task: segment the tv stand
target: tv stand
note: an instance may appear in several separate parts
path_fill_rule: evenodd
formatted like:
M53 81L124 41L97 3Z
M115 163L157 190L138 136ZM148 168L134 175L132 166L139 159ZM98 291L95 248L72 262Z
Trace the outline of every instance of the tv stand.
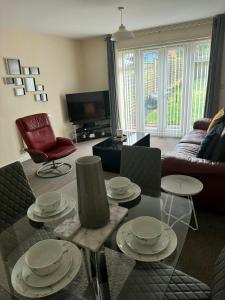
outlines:
M111 135L111 131L110 120L108 119L104 120L92 122L89 122L81 124L73 124L74 132L74 142L78 143L84 141L95 139L103 137L110 137Z

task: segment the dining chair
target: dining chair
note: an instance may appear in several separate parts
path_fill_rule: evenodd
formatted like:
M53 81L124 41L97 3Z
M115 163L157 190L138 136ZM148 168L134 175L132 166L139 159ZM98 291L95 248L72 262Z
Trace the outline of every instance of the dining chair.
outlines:
M0 168L0 231L1 235L0 252L0 264L1 280L0 285L2 284L5 288L0 287L1 299L12 299L9 292L11 288L10 281L10 274L9 269L7 265L7 258L8 252L13 250L17 245L17 239L15 234L10 230L9 232L6 230L22 217L26 214L28 208L35 200L35 196L33 193L25 174L21 163L17 161Z
M225 300L225 246L220 253L215 263L212 290L208 285L197 279L183 272L173 268L161 262L148 264L144 263L138 263L136 267L137 271L133 271L126 283L124 288L118 299L124 299L124 294L129 300L137 299L142 300L146 299L181 300Z
M161 194L161 150L157 148L152 148L141 146L128 146L124 145L122 148L121 154L120 175L129 178L133 182L140 186L143 194L148 195L154 197L159 197Z
M0 232L4 230L10 226L26 214L28 208L35 200L35 196L33 193L25 174L21 163L17 161L17 162L12 163L0 168Z
M55 137L49 118L47 113L41 113L23 117L16 120L16 124L23 139L27 147L24 151L27 151L35 163L43 163L43 165L38 169L36 173L39 177L46 178L52 178L61 176L66 174L70 172L72 168L71 164L63 162L57 161L57 160L65 157L71 154L77 150L76 146L73 143L70 139L61 137Z

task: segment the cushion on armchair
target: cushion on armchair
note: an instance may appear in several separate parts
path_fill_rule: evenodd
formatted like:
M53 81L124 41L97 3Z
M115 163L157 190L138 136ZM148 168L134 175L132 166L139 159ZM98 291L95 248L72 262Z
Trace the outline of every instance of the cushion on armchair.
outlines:
M199 158L211 159L213 154L213 152L216 146L225 125L223 118L219 123L212 128L203 140L198 151L197 156Z
M207 130L207 133L209 133L212 128L213 128L224 119L225 114L225 110L223 107L213 118Z
M212 155L212 159L213 161L224 162L225 160L225 129L224 129L218 142Z

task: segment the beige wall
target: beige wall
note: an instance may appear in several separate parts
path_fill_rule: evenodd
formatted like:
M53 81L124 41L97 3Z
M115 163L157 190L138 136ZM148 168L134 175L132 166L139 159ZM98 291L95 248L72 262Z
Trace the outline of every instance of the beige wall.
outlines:
M0 39L1 43L0 52L0 68L1 72L0 89L0 139L1 143L0 162L0 166L15 160L23 158L21 150L22 146L15 124L15 120L20 117L41 112L46 112L51 114L52 123L56 135L61 136L71 136L71 127L68 121L65 106L65 93L80 91L82 78L82 66L80 42L65 38L61 38L48 35L12 31L8 30L0 30ZM1 77L7 77L3 57L15 58L19 58L22 66L38 66L40 69L40 75L35 77L37 83L44 84L45 90L48 95L49 102L45 103L35 102L33 93L28 93L24 96L14 96L13 85L4 85Z
M107 64L107 60L106 43L103 36L98 38L93 38L81 41L81 46L83 58L83 83L82 87L83 91L95 91L108 89L108 83Z

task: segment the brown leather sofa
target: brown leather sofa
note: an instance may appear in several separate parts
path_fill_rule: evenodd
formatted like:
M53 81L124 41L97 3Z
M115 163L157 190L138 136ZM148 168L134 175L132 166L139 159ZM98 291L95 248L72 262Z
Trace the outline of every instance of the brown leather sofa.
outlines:
M183 137L172 152L166 153L162 158L162 176L173 174L181 174L195 177L202 181L204 187L201 193L193 197L195 206L211 210L225 213L225 162L215 162L204 159L198 158L196 156L202 140L203 140L207 133L207 129L212 119L204 118L194 123L193 130Z

